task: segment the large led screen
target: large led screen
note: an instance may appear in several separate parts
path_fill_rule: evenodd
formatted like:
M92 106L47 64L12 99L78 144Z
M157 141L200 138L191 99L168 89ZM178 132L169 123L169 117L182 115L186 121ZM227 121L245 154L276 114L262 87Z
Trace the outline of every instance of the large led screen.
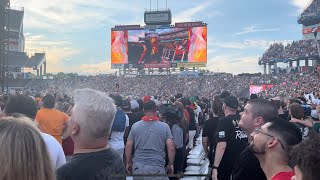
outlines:
M167 68L172 67L175 63L175 66L183 64L194 64L194 67L199 66L205 66L207 61L207 29L206 25L201 27L183 28L150 29L128 30L111 31L111 65L129 65L132 67L155 68Z

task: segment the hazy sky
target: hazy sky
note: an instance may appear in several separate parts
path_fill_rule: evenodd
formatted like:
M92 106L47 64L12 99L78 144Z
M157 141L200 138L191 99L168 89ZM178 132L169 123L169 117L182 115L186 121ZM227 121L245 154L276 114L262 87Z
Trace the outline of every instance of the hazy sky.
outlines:
M24 31L26 39L26 51L30 53L42 51L47 52L48 72L76 72L84 74L90 74L111 72L110 57L110 31L115 25L134 24L143 24L143 14L146 8L150 9L150 0L34 0L11 0L11 6L16 7L24 7L25 11L24 26ZM168 6L171 10L173 15L173 22L200 21L208 23L208 61L207 68L213 71L236 73L249 72L261 72L262 68L257 64L258 59L274 40L284 42L302 39L301 26L297 22L297 17L310 2L309 0L197 0L168 0ZM165 0L159 0L159 8L165 8ZM153 4L152 9L157 9L156 0L152 0Z

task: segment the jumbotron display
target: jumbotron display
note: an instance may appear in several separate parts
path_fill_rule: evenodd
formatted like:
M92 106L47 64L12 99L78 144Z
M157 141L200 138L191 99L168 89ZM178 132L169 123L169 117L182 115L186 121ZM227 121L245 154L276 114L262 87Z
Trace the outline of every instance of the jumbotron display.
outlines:
M112 68L126 67L129 68L160 68L183 67L205 67L207 62L207 26L201 26L197 27L178 27L150 29L118 30L111 31L111 62Z

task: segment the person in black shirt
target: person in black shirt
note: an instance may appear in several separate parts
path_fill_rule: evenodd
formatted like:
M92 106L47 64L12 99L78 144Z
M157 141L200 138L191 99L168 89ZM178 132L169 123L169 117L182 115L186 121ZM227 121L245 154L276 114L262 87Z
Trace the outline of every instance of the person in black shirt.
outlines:
M284 102L282 102L280 98L273 98L272 100L273 104L277 107L279 116L280 119L287 120L288 118L288 114L285 114L283 107L284 107Z
M104 150L96 152L85 153L81 153L75 154L69 162L58 169L57 174L57 180L97 180L95 179L103 180L107 179L109 180L118 179L111 176L114 175L124 174L124 166L122 161L118 159L119 154L111 148L109 148Z
M203 129L202 137L202 141L203 147L209 160L210 160L210 165L212 165L213 157L213 152L215 141L214 142L214 137L216 133L218 124L219 118L218 116L212 113L209 113L209 119L206 121L205 122Z
M237 126L240 120L240 116L237 113L239 103L236 97L232 96L227 96L223 101L223 108L225 117L220 120L218 124L218 131L217 142L214 161L212 168L212 179L215 180L219 179L220 180L230 180L233 168L235 163L238 159L241 153L245 148L248 141L247 135Z
M261 99L256 99L248 102L244 108L244 112L242 112L240 121L238 126L249 136L253 133L255 129L260 127L266 123L269 122L278 117L278 111L275 105L271 102L267 100ZM266 180L266 176L260 166L259 160L246 148L241 154L239 159L236 163L233 169L232 176L232 180ZM252 140L249 138L249 143Z
M104 93L90 89L82 89L74 92L75 105L72 110L71 117L68 122L67 129L63 136L67 137L70 136L74 142L74 155L71 160L59 168L57 170L57 180L104 180L125 179L113 177L113 175L125 174L124 164L119 154L114 149L107 147L110 132L116 112L116 108L113 102L113 100Z
M301 105L297 103L294 103L289 106L289 113L291 117L291 119L289 122L293 123L294 125L300 129L302 136L304 140L308 138L310 132L313 125L313 123L311 119L305 117L305 113L304 109Z
M215 146L215 142L214 138L216 135L219 118L218 114L221 110L222 112L222 105L220 106L213 106L213 112L209 113L209 118L206 122L205 120L202 137L202 143L205 151L208 156L207 156L210 161L210 165L214 164L213 163L213 153Z
M137 102L139 105L139 107L135 109L134 109L131 111L139 117L137 118L141 120L144 115L145 117L144 111L143 113L144 104L143 100L139 99L138 98Z
M123 109L126 115L128 116L129 120L129 126L130 127L126 128L124 136L124 140L125 144L126 144L128 136L133 124L141 120L141 119L137 114L132 112L131 109L132 109L131 104L129 99L125 99L127 100L124 100L123 105Z

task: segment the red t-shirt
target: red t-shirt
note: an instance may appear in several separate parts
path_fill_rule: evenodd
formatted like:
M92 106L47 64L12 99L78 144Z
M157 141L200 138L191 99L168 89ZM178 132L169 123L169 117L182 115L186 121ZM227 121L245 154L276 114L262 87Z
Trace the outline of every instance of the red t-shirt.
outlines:
M295 171L291 171L289 172L281 172L275 175L271 180L291 180L291 177L295 175L294 172Z

